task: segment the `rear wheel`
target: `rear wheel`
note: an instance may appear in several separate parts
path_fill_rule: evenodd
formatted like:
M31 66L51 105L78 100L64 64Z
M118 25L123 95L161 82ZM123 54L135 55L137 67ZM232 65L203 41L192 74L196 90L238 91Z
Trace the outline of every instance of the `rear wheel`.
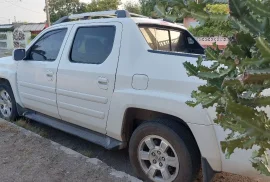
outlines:
M14 121L18 116L15 99L11 88L8 84L2 84L4 83L0 84L0 115L3 119L8 120Z
M182 126L171 122L168 125L168 121L162 120L157 122L147 122L140 125L134 132L131 138L129 147L129 151L131 163L137 174L141 179L145 181L162 182L188 182L192 181L195 175L197 169L200 164L200 158L198 154L193 152L198 148L194 148L191 152L191 148L187 146L187 144L193 146L193 143L189 141L188 137L191 137L185 128L181 128Z

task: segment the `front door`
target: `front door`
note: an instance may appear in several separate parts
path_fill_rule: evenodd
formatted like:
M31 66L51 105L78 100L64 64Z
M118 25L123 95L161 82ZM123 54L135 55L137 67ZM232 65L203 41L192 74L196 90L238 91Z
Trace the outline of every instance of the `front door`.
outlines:
M121 40L122 24L115 22L102 24L96 23L87 24L81 23L74 26L67 44L69 48L65 49L59 67L57 77L57 101L59 113L62 119L64 120L101 133L105 133L106 124L112 95L114 89L115 77L118 61Z
M72 27L66 26L60 26L55 28L49 29L40 35L36 42L33 43L27 51L27 55L25 60L18 62L17 80L18 88L21 100L24 106L25 107L56 118L60 118L59 115L56 102L56 78L57 70L62 51L63 51L64 43L67 39L67 35Z

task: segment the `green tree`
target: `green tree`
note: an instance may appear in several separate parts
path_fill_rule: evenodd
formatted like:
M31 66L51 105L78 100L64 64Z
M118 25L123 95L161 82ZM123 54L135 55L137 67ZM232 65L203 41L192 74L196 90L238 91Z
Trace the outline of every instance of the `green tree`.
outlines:
M60 18L67 15L72 14L81 13L86 11L86 4L84 3L80 3L80 1L78 0L49 0L50 14L51 23L56 21Z
M207 20L204 25L200 25L196 27L191 27L189 28L190 32L196 36L202 37L205 36L223 36L227 37L232 35L233 33L232 28L231 30L230 21L218 22L214 20ZM226 15L229 14L229 8L228 4L207 4L205 8L204 7L204 11L214 14Z
M222 36L227 37L232 36L234 32L233 31L230 25L230 22L228 21L221 22L213 20L209 20L205 22L204 25L200 25L195 27L190 27L189 30L191 33L198 37L211 36ZM229 13L229 8L228 4L207 4L205 8L204 7L204 11L214 14L219 15L228 15Z
M124 4L124 9L130 12L138 14L141 14L141 8L140 4L132 2L133 1L129 1Z
M157 18L158 16L158 15L154 10L155 5L158 3L158 0L139 0L141 7L141 14L149 17Z
M195 65L189 62L184 63L188 75L196 77L200 79L205 80L206 84L201 86L195 91L191 92L192 101L187 101L188 105L194 107L200 105L204 108L215 107L217 115L214 122L224 128L224 130L229 129L231 132L227 137L225 141L221 142L222 150L228 158L232 155L236 148L243 149L253 149L254 151L251 160L253 167L265 175L270 176L269 159L267 152L270 148L270 121L265 108L270 105L270 98L269 94L270 82L270 12L269 10L270 0L247 0L243 1L237 0L229 0L230 15L218 15L204 10L209 3L214 3L214 0L205 0L198 4L191 0L189 0L185 3L175 0L170 0L159 9L166 9L166 7L171 7L170 12L165 12L170 15L181 16L190 16L198 19L202 25L209 20L220 22L229 21L232 28L235 32L230 41L227 47L224 51L220 51L218 47L206 49L206 60L212 62L211 66L205 66L204 60L201 56ZM258 146L257 150L252 147Z
M195 27L189 27L189 30L194 36L199 37L209 37L218 36L229 37L233 35L234 33L234 32L231 28L230 22L228 21L221 22L211 21L206 21L204 25L200 25Z
M86 8L87 8L87 11L92 12L98 11L115 10L119 8L117 7L121 4L120 0L92 0L91 3L88 4Z

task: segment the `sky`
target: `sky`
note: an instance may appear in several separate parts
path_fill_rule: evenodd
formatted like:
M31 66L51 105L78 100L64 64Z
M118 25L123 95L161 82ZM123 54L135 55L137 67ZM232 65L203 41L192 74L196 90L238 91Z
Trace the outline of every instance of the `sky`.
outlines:
M0 0L0 24L6 24L11 23L15 21L26 22L43 22L46 20L46 16L44 11L43 10L45 6L45 0ZM138 2L138 0L122 0L122 3L125 3L127 1L131 1ZM91 0L81 0L81 2L91 2Z

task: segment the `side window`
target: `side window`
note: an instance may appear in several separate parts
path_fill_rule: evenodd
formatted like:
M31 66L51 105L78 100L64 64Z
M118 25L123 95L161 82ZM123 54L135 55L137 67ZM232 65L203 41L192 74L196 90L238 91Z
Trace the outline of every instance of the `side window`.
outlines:
M113 26L102 26L98 27L83 27L78 29L75 36L70 55L70 58L71 62L77 63L94 64L101 64L107 59L111 52L113 47L115 35L115 27Z
M140 29L148 44L153 50L157 50L157 46L156 35L156 29L152 28L140 28Z
M156 40L158 45L158 49L156 50L169 51L170 51L170 42L169 31L167 30L156 29Z
M141 31L150 47L154 50L170 51L170 43L169 32L168 30L164 30L160 29L151 28L143 27L145 28L140 28Z
M181 52L185 51L183 50L185 46L185 41L183 41L183 37L182 32L176 31L170 31L171 39L171 41L172 51L177 52Z
M56 60L67 31L67 29L57 29L59 30L55 30L48 32L41 37L31 48L27 59L29 60L40 61L52 61Z
M183 30L179 29L179 30L167 27L167 29L164 27L149 27L149 25L145 26L140 26L140 30L142 33L149 46L154 50L158 50L170 52L180 52L187 53L204 54L204 50L200 44L190 35L188 31Z

